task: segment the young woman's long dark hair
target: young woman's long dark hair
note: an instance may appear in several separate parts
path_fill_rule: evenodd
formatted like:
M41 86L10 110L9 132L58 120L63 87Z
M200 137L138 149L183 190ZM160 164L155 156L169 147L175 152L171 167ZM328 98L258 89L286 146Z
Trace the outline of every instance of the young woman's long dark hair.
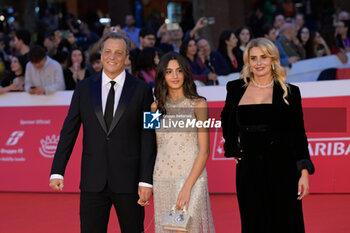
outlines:
M222 53L223 54L227 54L227 46L226 41L230 40L231 35L234 34L234 31L230 30L224 30L220 35L219 42L218 51Z
M157 103L157 109L164 115L166 114L166 110L165 105L168 94L168 87L165 79L166 71L169 61L176 60L179 64L184 76L183 91L185 97L191 99L204 98L198 95L196 86L193 80L192 75L189 68L185 58L181 55L174 52L170 52L162 56L158 65L156 73L155 82L155 88L154 92Z
M308 28L304 26L300 28L297 34L297 37L304 48L306 53L306 57L307 59L316 57L316 54L314 52L314 46L315 32L312 31ZM305 45L304 45L302 40L301 37L302 30L305 28L309 30L309 38Z

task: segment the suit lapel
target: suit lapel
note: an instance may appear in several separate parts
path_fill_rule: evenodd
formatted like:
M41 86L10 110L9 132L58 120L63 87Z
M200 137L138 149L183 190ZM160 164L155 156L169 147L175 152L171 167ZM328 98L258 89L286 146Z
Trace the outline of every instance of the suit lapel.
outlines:
M91 95L95 113L101 126L106 133L107 133L107 130L105 122L103 115L102 108L102 95L101 91L102 85L102 75L101 73L92 78L92 79L90 87Z
M115 127L119 121L124 112L125 111L130 100L133 95L136 85L136 84L134 81L132 76L127 73L126 72L126 76L121 95L116 111L109 130L108 135L110 134Z

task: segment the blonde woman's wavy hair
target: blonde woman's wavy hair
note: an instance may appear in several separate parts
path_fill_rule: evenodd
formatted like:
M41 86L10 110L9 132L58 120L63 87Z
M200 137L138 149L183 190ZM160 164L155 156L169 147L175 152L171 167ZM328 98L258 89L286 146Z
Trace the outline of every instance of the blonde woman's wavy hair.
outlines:
M252 40L248 43L243 56L244 61L244 65L241 74L241 79L242 77L247 86L248 84L248 78L254 79L254 75L250 68L249 57L249 52L253 47L257 47L261 49L264 54L272 59L272 63L273 69L271 69L274 82L278 82L284 91L283 95L283 99L286 104L290 104L289 103L286 98L288 94L288 85L286 82L286 72L284 68L280 65L279 54L278 50L274 43L269 40L265 38L257 38Z

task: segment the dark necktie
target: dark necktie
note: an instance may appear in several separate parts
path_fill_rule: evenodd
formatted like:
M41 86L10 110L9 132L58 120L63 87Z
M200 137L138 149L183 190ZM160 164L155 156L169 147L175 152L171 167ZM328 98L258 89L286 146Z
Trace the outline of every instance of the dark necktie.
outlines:
M114 81L110 81L111 86L109 91L106 103L104 118L106 123L107 129L108 132L110 127L110 126L113 119L114 105L115 99L115 94L114 85L117 83Z

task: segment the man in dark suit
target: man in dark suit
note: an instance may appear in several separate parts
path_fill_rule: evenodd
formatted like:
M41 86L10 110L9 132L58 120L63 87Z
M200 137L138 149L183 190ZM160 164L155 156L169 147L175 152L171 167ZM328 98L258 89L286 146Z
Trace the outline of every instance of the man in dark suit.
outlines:
M53 190L58 191L64 187L63 176L80 128L83 124L83 149L81 167L81 180L80 187L81 191L80 208L81 232L86 233L106 233L112 203L116 209L122 233L143 233L144 207L148 205L148 200L152 194L152 178L156 152L155 131L143 129L143 111L149 111L153 100L152 90L147 84L125 72L125 62L128 58L129 48L129 42L127 38L117 32L110 32L103 40L101 54L101 60L103 64L103 71L78 83L73 95L68 114L64 122L51 170L50 185Z

